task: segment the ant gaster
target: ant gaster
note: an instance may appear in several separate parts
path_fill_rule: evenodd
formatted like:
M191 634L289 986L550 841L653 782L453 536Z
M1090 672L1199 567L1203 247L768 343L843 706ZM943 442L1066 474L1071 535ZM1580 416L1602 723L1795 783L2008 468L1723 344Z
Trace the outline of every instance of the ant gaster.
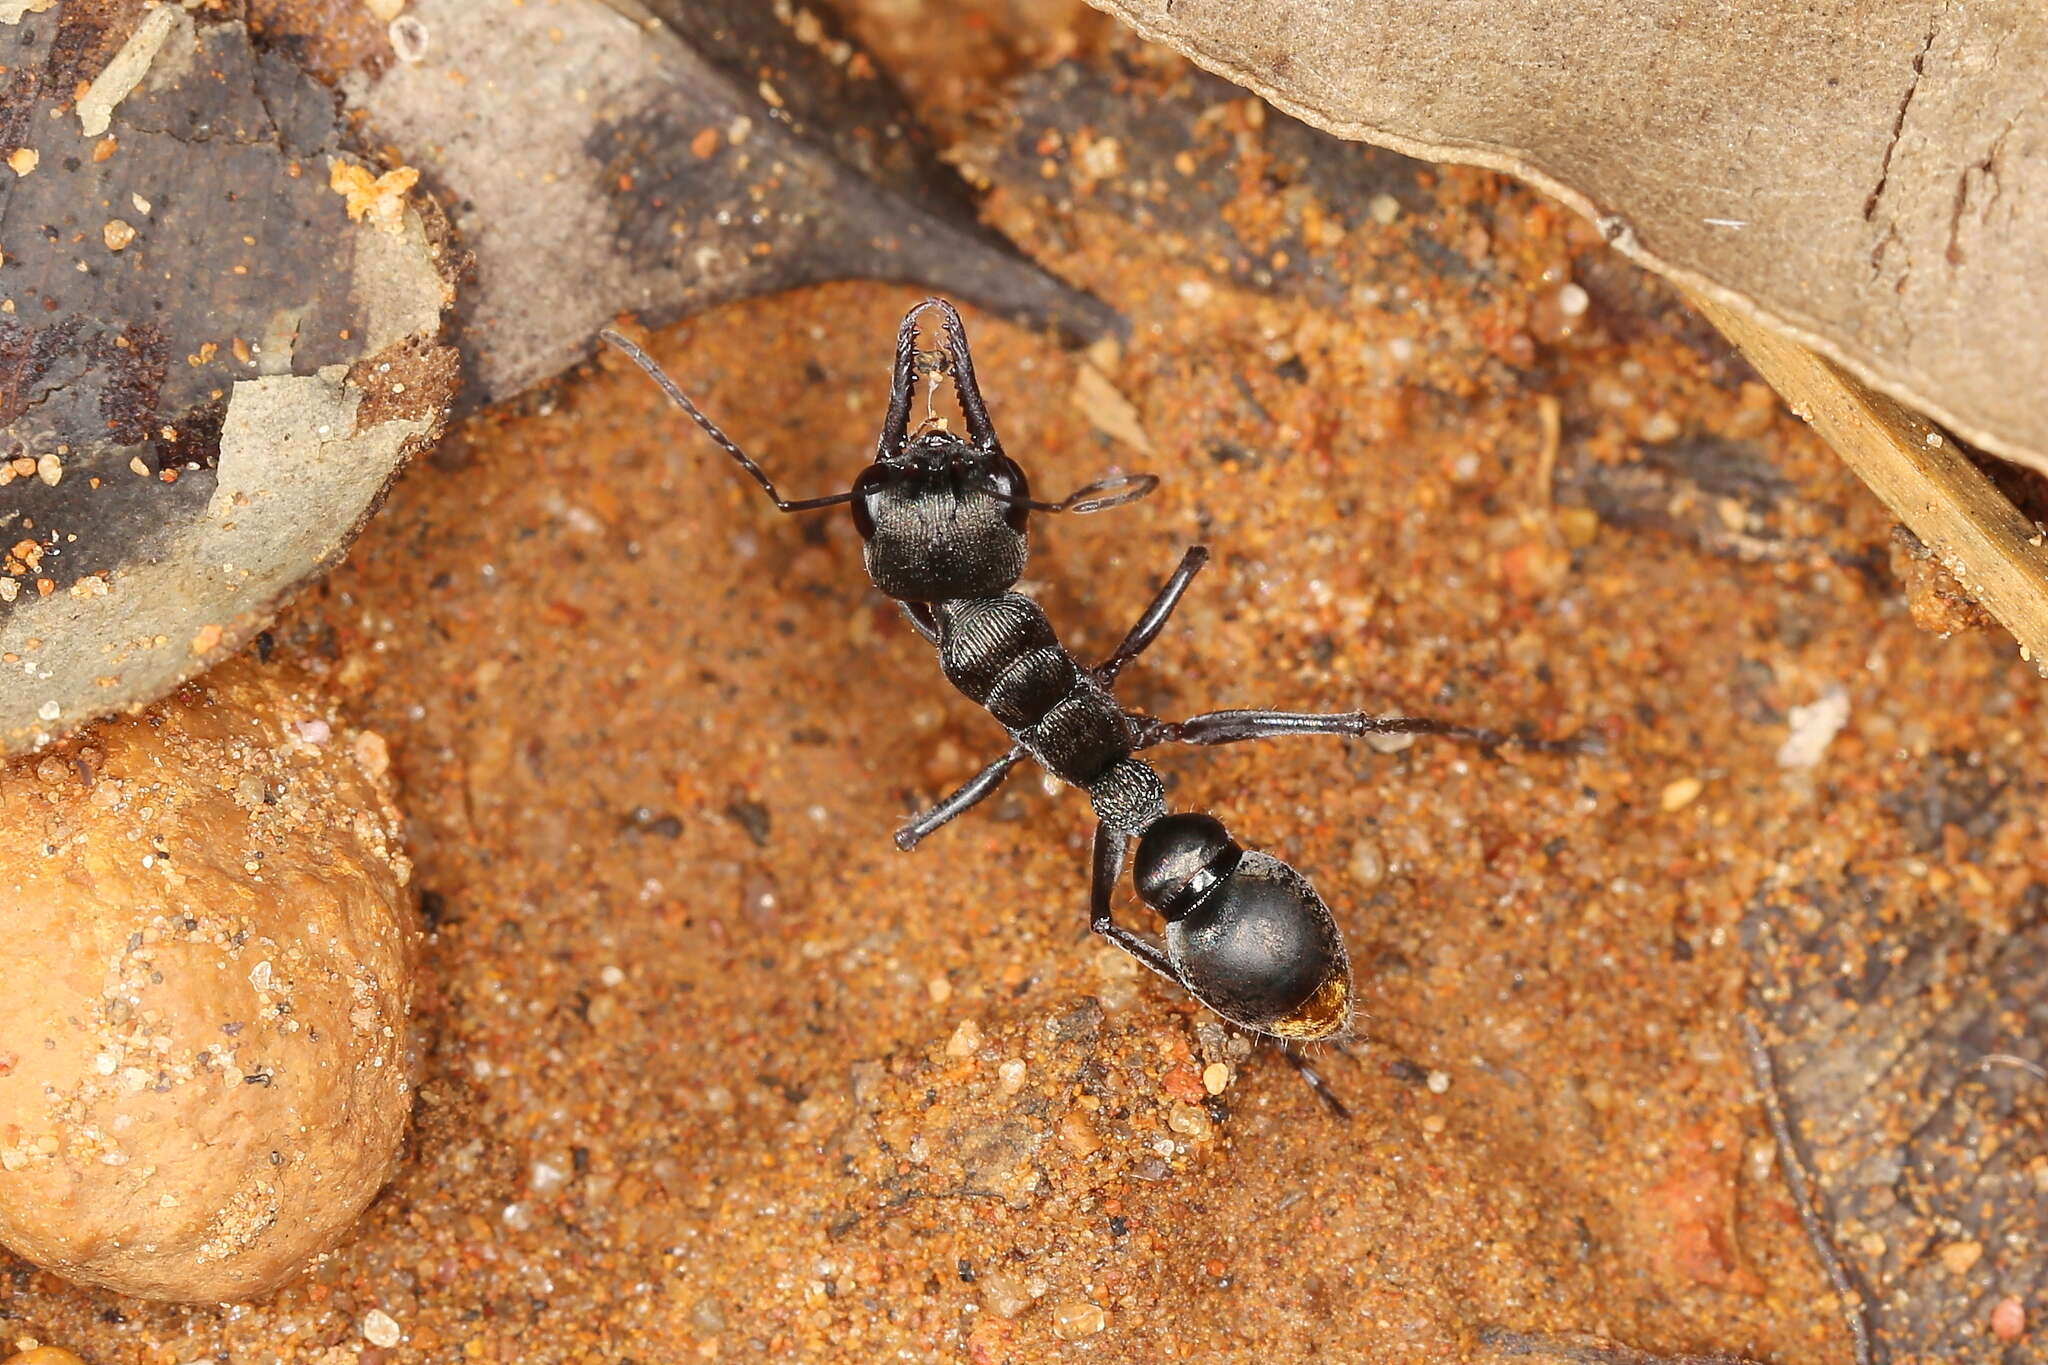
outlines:
M897 601L912 624L938 651L945 676L1007 729L1013 745L955 792L896 832L903 851L992 793L1026 756L1090 796L1096 815L1089 927L1235 1025L1284 1040L1334 1040L1348 1032L1354 1005L1348 957L1332 914L1307 878L1276 856L1243 848L1210 814L1168 812L1160 777L1134 754L1162 743L1211 745L1286 735L1436 734L1493 747L1507 743L1572 750L1574 741L1540 741L1423 718L1227 709L1173 723L1123 709L1112 694L1119 672L1155 641L1208 555L1193 546L1113 653L1096 667L1085 666L1063 647L1041 607L1012 589L1025 566L1030 512L1092 512L1141 499L1158 484L1151 475L1112 475L1050 503L1033 499L1025 472L1004 453L979 391L961 318L950 302L929 298L906 314L898 334L889 405L875 456L844 494L785 501L763 470L699 410L642 350L613 330L600 335L631 359L787 513L850 504L873 586ZM929 358L917 348L918 322L933 309L941 316L943 346L934 367L950 376L967 429L965 440L932 421L910 430L911 396ZM1164 948L1114 921L1112 897L1133 837L1137 894L1164 920Z

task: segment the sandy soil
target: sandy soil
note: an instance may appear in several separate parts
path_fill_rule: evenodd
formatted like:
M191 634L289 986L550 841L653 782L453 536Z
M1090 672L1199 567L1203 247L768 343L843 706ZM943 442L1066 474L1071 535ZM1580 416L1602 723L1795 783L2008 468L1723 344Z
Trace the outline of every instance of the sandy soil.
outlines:
M1315 1058L1355 1114L1338 1122L1274 1053L1247 1050L1085 932L1086 801L1027 778L908 857L889 844L894 824L993 757L1002 740L864 578L845 517L782 518L633 371L608 361L515 410L476 419L410 472L342 570L277 627L276 645L329 680L391 746L430 926L432 1060L410 1160L355 1239L303 1284L238 1310L145 1308L19 1269L0 1326L112 1362L1129 1361L1494 1360L1485 1333L1597 1333L1650 1352L1727 1352L1788 1365L1845 1362L1849 1339L1787 1200L1741 1050L1742 916L1772 879L1901 866L1910 852L1886 797L1935 746L2038 758L2030 678L1991 636L1942 641L1916 631L1885 570L1882 511L1722 348L1550 206L1487 175L1431 174L1347 212L1261 178L1277 134L1253 104L1206 87L1194 172L1039 134L992 83L1071 56L1149 101L1189 90L1185 70L1061 6L1049 28L996 3L941 24L912 0L869 0L864 30L971 167L1042 158L1042 177L992 174L991 215L1038 256L1130 316L1129 345L1095 357L1154 448L1141 454L1078 355L973 314L977 364L1006 442L1042 490L1065 490L1119 463L1165 476L1149 501L1089 519L1039 518L1027 582L1080 655L1106 651L1189 543L1216 557L1122 695L1160 715L1252 704L1399 710L1604 738L1605 756L1569 759L1302 740L1161 757L1176 804L1210 809L1314 876L1349 934L1366 1008L1358 1042ZM652 338L663 363L798 496L843 488L874 439L894 325L916 290L850 283L729 308ZM1813 767L1785 766L1793 712L1840 689L1848 721ZM1237 260L1168 210L1195 181L1211 182ZM1992 859L1992 886L2042 873L2038 827Z

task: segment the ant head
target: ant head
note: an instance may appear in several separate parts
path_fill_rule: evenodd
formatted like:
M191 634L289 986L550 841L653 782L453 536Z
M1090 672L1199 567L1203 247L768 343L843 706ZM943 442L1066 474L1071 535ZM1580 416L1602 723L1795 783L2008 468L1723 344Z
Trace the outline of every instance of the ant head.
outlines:
M1032 504L1024 471L1004 454L978 389L962 320L949 302L930 298L908 312L899 330L890 401L875 457L853 485L852 515L865 543L866 566L877 588L897 600L923 602L995 596L1008 590L1022 573L1027 553L1026 528ZM928 422L913 434L909 420L912 395L919 376L929 370L950 376L968 430L964 438ZM917 350L918 323L929 310L941 316L941 349L935 362Z
M866 467L855 482L852 514L864 542L865 564L877 589L901 601L925 602L998 596L1013 586L1026 564L1029 485L1023 471L998 448L980 448L944 431L928 431Z
M1168 956L1181 983L1207 1007L1243 1028L1287 1039L1314 1040L1340 1036L1348 1030L1353 1005L1348 958L1331 913L1307 879L1287 864L1266 854L1244 851L1214 817L1180 813L1155 821L1140 837L1134 869L1139 895L1166 919L1165 940Z

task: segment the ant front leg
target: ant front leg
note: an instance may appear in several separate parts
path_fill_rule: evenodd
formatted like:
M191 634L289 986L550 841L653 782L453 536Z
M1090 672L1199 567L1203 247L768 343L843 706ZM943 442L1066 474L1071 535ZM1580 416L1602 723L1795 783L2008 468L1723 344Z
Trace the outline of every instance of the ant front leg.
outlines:
M1597 751L1597 739L1583 735L1560 739L1547 739L1460 724L1428 717L1376 716L1364 712L1312 713L1248 709L1206 713L1177 722L1135 715L1139 738L1136 748L1143 749L1163 743L1218 745L1251 740L1300 735L1329 734L1359 737L1370 735L1432 735L1471 743L1489 751L1511 745L1539 752L1577 754Z
M1093 847L1090 904L1090 927L1093 932L1104 937L1154 972L1185 990L1185 986L1163 949L1134 932L1115 923L1112 909L1114 895L1123 866L1126 848L1126 836L1103 822L1098 822Z
M936 617L929 603L898 601L899 607L914 629L930 644L937 647L941 642L941 636Z
M1195 577L1207 562L1209 554L1207 546L1197 545L1187 550L1178 566L1110 657L1093 670L1096 677L1105 687L1112 685L1124 666L1137 657L1155 641Z
M1021 744L990 764L951 795L898 830L894 837L897 847L904 852L911 851L924 837L992 794L1001 786L1009 771L1027 753Z

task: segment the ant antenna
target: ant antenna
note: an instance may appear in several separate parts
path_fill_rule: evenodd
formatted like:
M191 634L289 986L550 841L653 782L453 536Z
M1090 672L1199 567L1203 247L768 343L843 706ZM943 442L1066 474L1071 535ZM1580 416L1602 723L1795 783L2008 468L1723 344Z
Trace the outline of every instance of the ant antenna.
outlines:
M988 483L982 484L982 491L1004 504L1039 512L1087 514L1129 504L1148 496L1161 482L1157 476L1145 473L1119 474L1110 475L1075 490L1058 502L1047 502L1012 493Z
M763 469L715 424L699 410L651 356L622 334L607 326L597 334L601 339L626 355L661 388L672 403L688 415L702 431L737 462L784 512L802 511L843 504L851 501L858 495L853 492L797 501L783 499Z

